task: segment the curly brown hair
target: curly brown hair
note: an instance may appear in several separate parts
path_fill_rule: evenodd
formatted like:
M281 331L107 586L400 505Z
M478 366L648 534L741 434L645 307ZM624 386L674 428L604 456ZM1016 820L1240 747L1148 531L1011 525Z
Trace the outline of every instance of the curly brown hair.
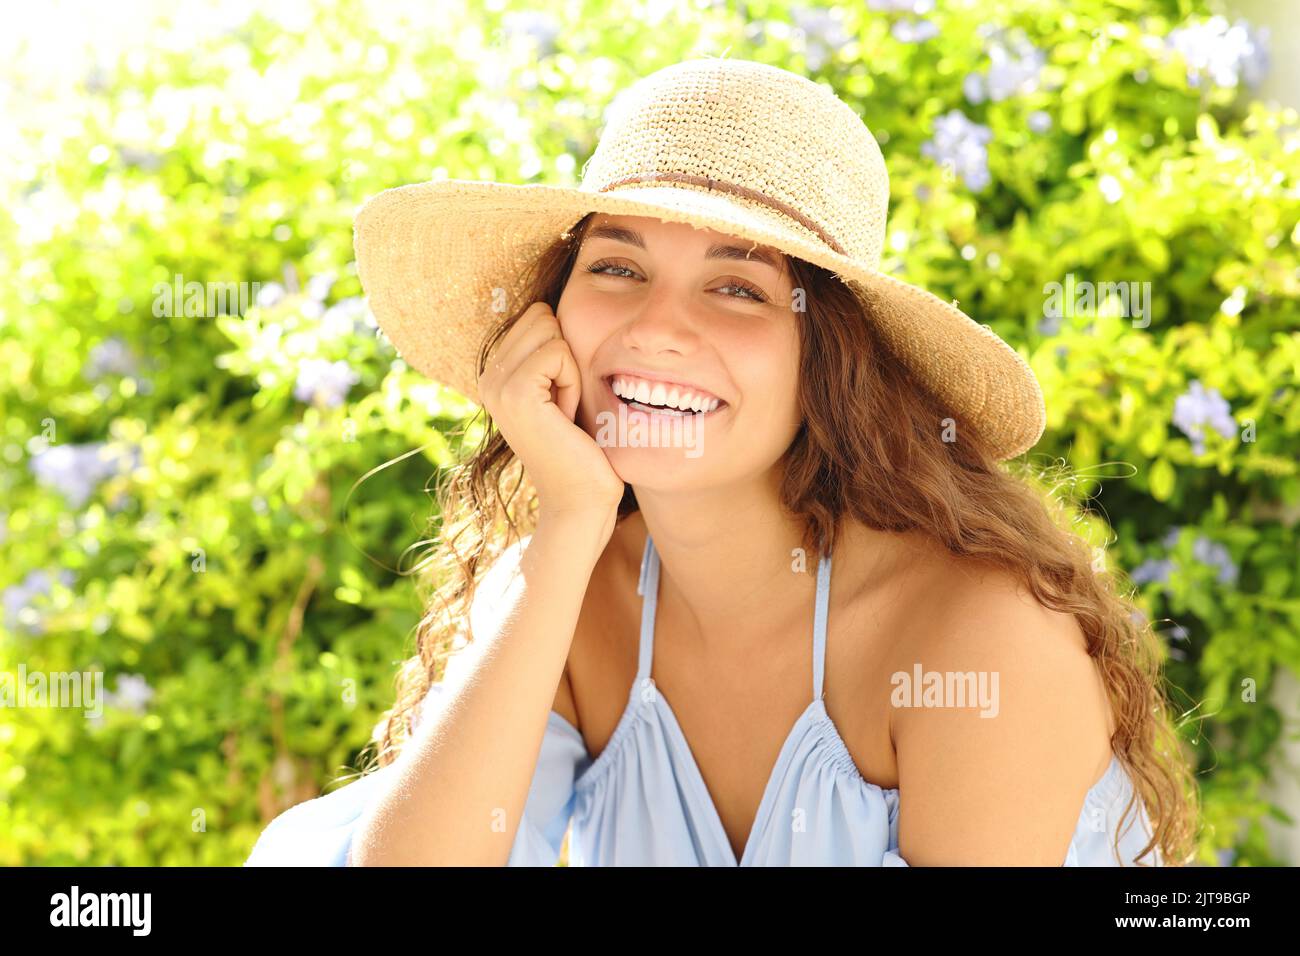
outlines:
M1139 859L1157 847L1162 865L1188 865L1195 855L1199 810L1197 789L1162 682L1163 643L1133 602L1133 584L1119 573L1095 568L1093 547L1073 530L1078 508L1055 494L1065 464L1036 468L1023 461L1001 463L962 417L942 407L897 361L871 361L888 352L871 321L871 301L819 266L787 256L795 287L807 292L801 328L800 400L805 422L783 458L782 505L802 520L804 545L812 554L833 548L838 520L847 515L876 530L924 532L955 554L992 561L1023 581L1042 605L1075 616L1104 682L1116 724L1110 745L1135 784L1120 824L1141 800L1154 830ZM519 459L486 417L482 441L468 458L445 473L438 494L440 524L430 556L418 565L427 608L416 630L416 651L397 674L395 704L377 724L372 742L379 767L392 762L411 733L421 704L454 646L472 638L469 613L478 581L500 554L535 528L538 500ZM531 302L544 301L556 310L593 214L589 214L534 259L520 306L489 330L478 352L479 373L493 349ZM936 441L934 422L955 419L962 441ZM619 522L638 508L630 485L618 509Z

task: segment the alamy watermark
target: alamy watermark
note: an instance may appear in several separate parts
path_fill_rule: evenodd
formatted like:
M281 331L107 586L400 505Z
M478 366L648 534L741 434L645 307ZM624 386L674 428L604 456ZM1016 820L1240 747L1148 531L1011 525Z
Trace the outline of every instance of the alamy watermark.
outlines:
M78 672L28 672L24 663L20 664L17 674L0 671L0 707L29 708L43 707L60 708L82 708L86 717L99 718L103 714L104 676L102 671Z
M263 285L259 282L200 282L193 280L186 282L181 274L175 274L171 282L157 282L153 288L152 314L156 317L197 317L212 318L222 314L243 316L250 306L257 303Z
M599 447L644 447L685 448L687 458L697 458L703 454L704 429L703 416L692 412L679 415L665 414L652 414L636 411L630 413L627 405L620 405L617 413L602 411L596 414L597 425L595 439Z
M55 893L50 899L51 909L49 919L50 925L56 927L119 927L130 928L134 936L148 936L151 931L151 892L81 892L79 885L72 885L68 893Z
M1092 315L1107 302L1118 302L1121 317L1132 317L1134 328L1147 328L1150 323L1151 282L1130 281L1094 283L1088 280L1076 280L1073 273L1066 273L1064 284L1054 281L1047 283L1042 289L1046 297L1043 308L1044 317L1052 320L1079 315Z
M924 671L920 662L914 664L912 672L898 671L891 676L891 704L895 707L956 708L980 707L980 718L995 718L999 711L999 673L995 671Z

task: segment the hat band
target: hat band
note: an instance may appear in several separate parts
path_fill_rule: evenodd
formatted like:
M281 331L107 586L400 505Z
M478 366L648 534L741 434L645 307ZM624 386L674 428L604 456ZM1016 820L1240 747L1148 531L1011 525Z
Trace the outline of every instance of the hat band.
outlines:
M848 256L843 248L830 234L811 219L794 207L751 188L701 176L677 172L648 172L625 177L600 187L597 192L606 192L631 183L658 181L682 182L705 186L709 189L730 193L766 206L797 222L819 237L825 244L838 254Z

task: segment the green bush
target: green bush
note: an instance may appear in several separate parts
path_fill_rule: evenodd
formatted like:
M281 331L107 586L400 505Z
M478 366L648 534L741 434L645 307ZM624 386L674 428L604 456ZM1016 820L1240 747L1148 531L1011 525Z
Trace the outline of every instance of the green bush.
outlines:
M16 131L2 171L0 314L0 513L5 514L0 672L102 672L109 693L102 717L42 706L0 708L0 864L240 864L272 815L315 794L350 768L391 699L395 663L409 654L420 609L409 576L411 550L436 530L431 481L457 456L473 406L406 369L368 316L351 257L351 216L377 190L434 176L573 184L596 143L604 108L619 89L656 68L699 54L754 59L803 72L833 87L877 133L891 173L892 202L884 268L947 295L1022 351L1039 376L1048 400L1048 431L1028 461L1074 469L1059 490L1080 505L1099 560L1132 572L1146 612L1169 636L1168 672L1201 763L1205 862L1272 863L1259 821L1283 813L1260 796L1275 763L1282 723L1269 695L1281 669L1300 674L1300 549L1297 545L1300 299L1300 133L1294 111L1265 108L1248 91L1267 61L1239 26L1233 48L1201 2L1032 2L910 13L882 0L830 9L697 3L650 24L643 4L546 2L494 13L472 6L409 4L381 21L370 6L348 1L223 24L135 23L129 47L63 51L72 71L53 79L28 69L39 50L6 60L0 94ZM1053 283L1149 283L1149 300L1108 298L1053 310ZM249 306L212 307L185 292L183 283L260 283Z

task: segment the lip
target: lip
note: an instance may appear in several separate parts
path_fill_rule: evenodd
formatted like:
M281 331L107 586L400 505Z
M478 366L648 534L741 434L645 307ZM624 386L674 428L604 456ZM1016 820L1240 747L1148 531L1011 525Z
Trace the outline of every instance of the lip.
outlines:
M635 374L630 372L618 372L601 378L607 403L611 406L610 411L616 410L621 406L627 409L628 415L644 415L650 417L665 419L704 419L714 417L730 407L725 401L719 400L719 404L712 411L705 413L695 413L687 415L679 415L668 412L648 412L630 408L612 389L612 378L624 374L630 375Z
M679 379L675 379L665 375L629 368L619 368L603 375L602 379L612 392L612 380L616 377L624 376L637 378L656 383L661 383L669 387L675 386L681 388L690 390L698 394L717 399L719 403L717 411L729 404L720 396L691 382Z

